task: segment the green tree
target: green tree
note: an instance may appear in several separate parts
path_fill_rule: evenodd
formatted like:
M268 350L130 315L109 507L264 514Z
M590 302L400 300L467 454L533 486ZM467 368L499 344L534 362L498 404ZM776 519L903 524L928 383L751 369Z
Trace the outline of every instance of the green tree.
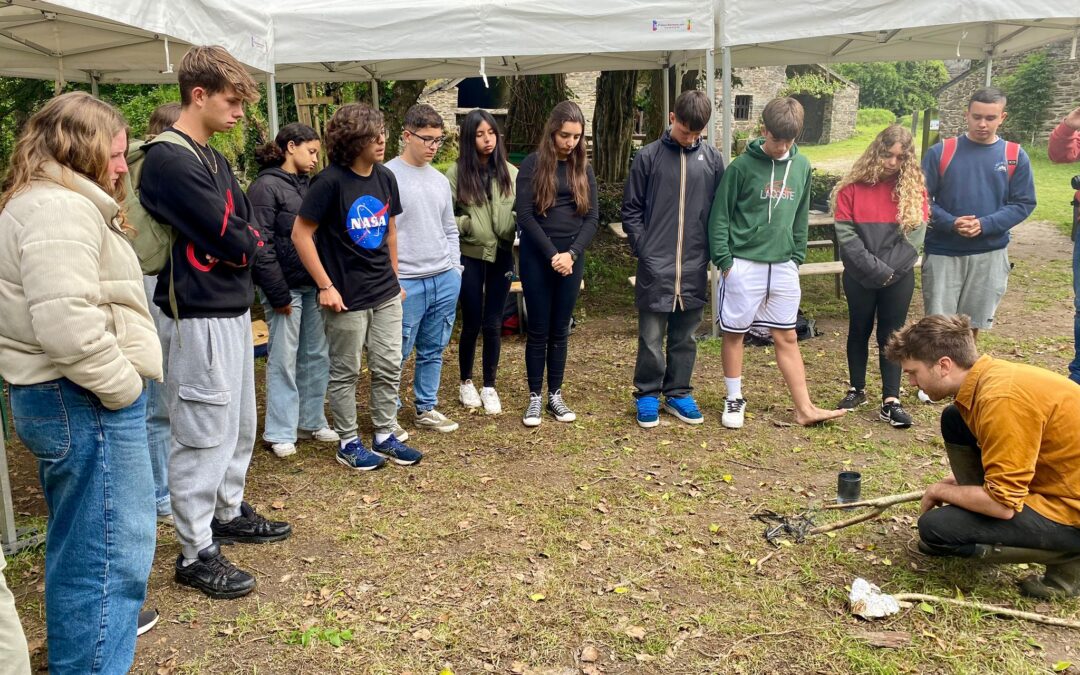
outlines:
M569 98L570 92L566 84L565 75L551 75L517 76L511 82L506 126L507 150L514 153L528 153L535 149L538 143L548 116L555 105Z
M942 61L918 61L914 62L886 62L838 64L834 69L860 86L859 106L863 108L885 108L898 115L908 114L915 110L933 107L936 101L935 91L948 81L948 74Z
M1034 142L1035 136L1042 127L1047 115L1047 110L1053 99L1053 87L1055 79L1054 68L1045 51L1033 53L1024 59L1011 75L1001 78L999 84L1008 97L1008 115L1002 127L1002 135L1011 140L1021 142Z
M596 102L592 123L593 157L597 181L615 182L625 180L628 173L636 108L635 99L637 71L603 71L597 81Z

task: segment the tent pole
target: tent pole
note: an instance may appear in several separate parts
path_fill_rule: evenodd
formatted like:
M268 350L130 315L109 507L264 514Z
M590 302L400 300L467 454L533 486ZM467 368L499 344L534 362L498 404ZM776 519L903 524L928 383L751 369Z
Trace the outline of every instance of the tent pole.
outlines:
M380 110L379 91L379 82L376 78L371 81L372 103L375 110Z
M724 159L725 165L730 164L731 157L733 121L731 58L731 52L730 47L722 47L721 52L722 75L721 98L721 107L722 130L721 153ZM719 272L715 271L716 284L710 284L710 290L712 294L712 306L715 313L717 289L719 283ZM711 324L711 334L714 339L720 337L719 325L714 315ZM714 269L710 263L710 279L712 279ZM712 102L715 109L715 96Z
M91 95L96 98L99 98L99 76L93 73L90 73L90 77Z
M985 71L984 86L988 87L991 86L992 71L993 63L993 57L991 52L987 52L986 56L985 67Z
M267 104L271 139L276 138L279 130L279 123L277 93L276 82L276 77L274 71L267 73Z
M663 123L666 129L667 128L670 109L670 81L671 65L665 65L662 72L663 98Z
M706 91L710 105L710 114L706 131L706 135L709 142L715 147L717 139L716 134L716 112L715 114L716 102L715 53L713 49L707 49L705 56Z

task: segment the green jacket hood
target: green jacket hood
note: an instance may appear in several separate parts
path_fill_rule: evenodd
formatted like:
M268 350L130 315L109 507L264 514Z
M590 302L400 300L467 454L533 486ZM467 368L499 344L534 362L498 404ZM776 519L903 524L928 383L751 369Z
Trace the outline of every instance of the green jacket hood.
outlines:
M790 149L788 158L783 160L775 159L769 155L762 149L765 142L765 137L755 139L749 143L746 152L757 159L768 161L785 162L789 161L799 154L799 152L797 144L793 144Z

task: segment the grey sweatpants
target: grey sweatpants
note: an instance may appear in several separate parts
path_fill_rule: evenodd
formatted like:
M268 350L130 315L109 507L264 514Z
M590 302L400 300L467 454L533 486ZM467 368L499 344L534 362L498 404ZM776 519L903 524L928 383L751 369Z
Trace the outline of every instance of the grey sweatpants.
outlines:
M390 433L396 420L397 402L401 371L402 329L402 305L400 295L372 309L343 312L339 313L324 309L323 318L329 346L330 370L328 396L335 431L344 439L358 436L356 390L360 372L362 351L367 348L369 369L371 376L370 405L371 417L375 432Z
M169 460L168 478L177 535L185 558L192 558L212 543L211 517L227 522L239 515L247 471L256 435L256 406L254 388L253 349L250 316L246 311L242 316L230 318L193 318L176 321L163 316L161 336L167 367L166 385L172 433L172 448Z

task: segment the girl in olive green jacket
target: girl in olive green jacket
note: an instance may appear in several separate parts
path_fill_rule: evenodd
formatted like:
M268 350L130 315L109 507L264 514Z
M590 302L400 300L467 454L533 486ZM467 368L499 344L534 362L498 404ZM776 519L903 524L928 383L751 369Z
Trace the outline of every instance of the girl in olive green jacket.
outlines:
M460 337L459 354L461 403L468 408L483 408L487 414L501 414L501 404L495 386L501 346L502 315L513 273L513 245L516 233L516 220L514 212L514 188L517 169L508 163L495 120L487 111L476 109L467 114L461 126L459 159L446 173L451 186L460 235L461 263L464 267L460 295L463 325ZM483 334L482 368L483 372L483 388L478 392L472 380L476 342L482 330Z

